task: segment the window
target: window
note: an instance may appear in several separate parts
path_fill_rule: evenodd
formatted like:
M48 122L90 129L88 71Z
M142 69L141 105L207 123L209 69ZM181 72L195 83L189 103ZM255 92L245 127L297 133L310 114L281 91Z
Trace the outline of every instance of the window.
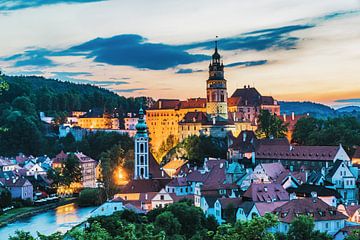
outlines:
M164 200L164 195L160 195L160 200Z

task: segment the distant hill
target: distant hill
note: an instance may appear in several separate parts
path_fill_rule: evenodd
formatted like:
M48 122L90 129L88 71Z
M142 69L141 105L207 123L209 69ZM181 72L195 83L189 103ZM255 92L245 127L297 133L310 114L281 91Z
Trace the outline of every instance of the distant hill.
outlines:
M280 101L280 104L281 114L286 113L286 114L290 114L293 112L298 115L302 114L306 114L308 113L312 116L320 118L335 117L337 114L336 110L328 106L319 103L309 102L290 102Z
M347 107L343 107L336 110L336 111L340 113L345 113L345 112L347 113L356 111L354 112L360 112L360 107L358 106L345 106Z
M43 111L52 114L52 113L76 111L87 111L92 108L99 108L112 111L115 109L120 115L129 112L137 111L143 103L145 105L148 99L143 97L135 98L126 98L106 89L88 84L80 84L60 81L58 80L35 76L11 76L1 75L1 78L9 84L9 90L2 93L0 97L0 104L11 103L15 98L23 96L29 97L35 106L36 111Z

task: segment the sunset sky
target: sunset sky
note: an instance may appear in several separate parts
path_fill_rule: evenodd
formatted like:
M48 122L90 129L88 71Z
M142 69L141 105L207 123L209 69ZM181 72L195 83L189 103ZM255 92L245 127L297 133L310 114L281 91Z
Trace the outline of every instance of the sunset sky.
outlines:
M144 95L156 98L175 98L204 97L209 59L213 51L215 36L219 35L219 49L224 61L229 95L238 87L245 85L255 86L263 95L272 95L279 100L306 100L324 103L336 107L351 105L360 105L360 0L354 0L225 0L153 0L45 0L0 0L0 70L9 75L40 75L67 81L95 84L112 90L124 96L137 96Z

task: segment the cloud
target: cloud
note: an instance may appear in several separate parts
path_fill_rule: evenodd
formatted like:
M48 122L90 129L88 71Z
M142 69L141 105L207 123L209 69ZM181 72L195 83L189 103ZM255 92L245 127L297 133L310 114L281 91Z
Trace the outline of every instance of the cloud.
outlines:
M111 90L117 93L131 93L144 90L147 90L147 88L132 88L128 89L113 89Z
M187 69L179 69L174 73L179 74L187 74L197 72L201 72L205 71L203 70L198 69L196 70L190 68L185 68Z
M344 103L360 103L360 98L352 98L350 99L341 99L335 100L335 102Z
M263 29L255 31L245 33L235 37L225 38L219 39L219 49L226 50L252 50L261 51L269 49L286 49L284 50L294 49L300 38L291 36L290 37L290 33L311 28L316 25L310 24L306 24L304 25L292 25L275 28ZM204 41L206 42L192 43L194 44L183 45L182 47L186 49L198 48L211 49L214 47L213 41Z
M176 67L179 65L195 63L210 59L209 55L189 53L189 51L196 48L207 49L212 49L214 45L213 41L206 41L195 43L179 45L173 45L162 43L151 43L145 37L135 34L124 34L106 38L97 38L69 48L64 50L56 51L52 51L42 48L26 50L24 53L16 54L3 59L9 61L13 61L15 67L24 66L52 66L57 65L48 57L65 56L82 56L91 59L95 62L112 65L129 66L144 70L148 69L153 70L163 70ZM297 48L295 47L300 38L291 36L290 33L314 27L314 25L292 25L276 28L264 29L245 33L235 37L219 39L219 48L223 50L249 50L262 51L270 49L283 49L287 50ZM180 69L176 72L181 74L194 72L198 70L186 69ZM258 61L258 65L264 63Z
M236 62L225 65L225 67L229 67L242 66L248 67L262 65L266 64L269 62L266 60L260 60L256 61L250 61Z
M58 65L56 64L50 59L48 57L52 55L52 51L48 50L44 48L36 48L34 49L30 49L26 50L22 53L16 54L6 57L0 58L0 60L14 62L13 66L15 67L32 66L40 67L47 66L54 66Z
M133 34L126 34L110 37L112 38L97 38L77 46L72 47L59 54L66 55L85 56L88 58L94 58L94 61L114 65L130 66L138 68L142 68L154 70L164 70L182 64L188 64L209 59L209 56L198 54L191 54L183 50L177 46L160 43L151 43L147 42L147 39L139 35Z
M38 7L46 5L61 4L61 3L68 4L85 3L94 2L107 1L105 0L1 0L0 3L0 11L7 11L18 10L22 9Z

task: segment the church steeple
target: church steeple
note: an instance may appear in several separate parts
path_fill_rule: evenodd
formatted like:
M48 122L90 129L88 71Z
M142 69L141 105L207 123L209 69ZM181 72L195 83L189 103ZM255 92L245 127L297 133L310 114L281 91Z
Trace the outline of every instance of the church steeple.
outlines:
M136 129L137 131L135 137L135 144L134 153L135 157L134 162L134 179L149 179L149 140L147 130L147 126L144 117L144 112L142 108L139 111L139 117L138 122L136 125Z
M228 120L227 103L227 90L226 81L224 77L224 66L221 61L221 57L218 51L218 42L216 39L215 44L215 50L213 54L209 67L209 77L207 81L207 114L213 117L219 117L224 120Z

